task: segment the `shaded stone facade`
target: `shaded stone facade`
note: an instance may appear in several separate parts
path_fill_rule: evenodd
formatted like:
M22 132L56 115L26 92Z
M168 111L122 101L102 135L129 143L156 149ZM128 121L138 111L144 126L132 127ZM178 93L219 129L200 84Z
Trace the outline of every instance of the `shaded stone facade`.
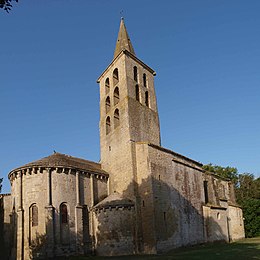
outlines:
M173 248L201 243L223 240L230 241L244 238L244 231L242 211L236 202L232 183L202 169L202 164L165 148L161 147L159 119L153 78L156 72L137 58L122 18L115 51L114 59L98 79L100 86L100 132L101 162L97 163L58 153L15 169L8 174L12 189L10 195L0 195L1 223L0 227L5 237L5 253L12 259L45 258L59 256L91 254L104 255L153 254L164 252Z

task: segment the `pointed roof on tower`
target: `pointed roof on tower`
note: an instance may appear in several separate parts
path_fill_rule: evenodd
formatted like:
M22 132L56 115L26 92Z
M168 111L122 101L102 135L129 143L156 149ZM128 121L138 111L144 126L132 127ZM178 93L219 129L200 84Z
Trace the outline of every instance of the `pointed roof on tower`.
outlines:
M131 54L135 55L135 53L131 42L127 32L126 27L124 23L124 18L122 17L121 19L119 31L118 36L114 53L114 58L118 56L118 55L122 50L126 50L130 52Z

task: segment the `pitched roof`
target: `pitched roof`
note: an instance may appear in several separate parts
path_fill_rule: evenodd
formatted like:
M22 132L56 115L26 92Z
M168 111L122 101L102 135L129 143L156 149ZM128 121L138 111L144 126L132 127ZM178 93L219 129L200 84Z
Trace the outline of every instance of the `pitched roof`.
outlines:
M114 58L118 56L118 55L122 50L126 50L135 55L135 53L131 42L129 37L124 23L124 19L122 17L121 19L120 26L118 36L114 53Z
M101 164L83 159L74 157L67 155L55 152L55 153L47 157L45 157L41 159L24 165L14 170L17 170L30 167L63 167L74 168L82 170L90 171L100 173L106 174L107 176L107 173L101 169Z

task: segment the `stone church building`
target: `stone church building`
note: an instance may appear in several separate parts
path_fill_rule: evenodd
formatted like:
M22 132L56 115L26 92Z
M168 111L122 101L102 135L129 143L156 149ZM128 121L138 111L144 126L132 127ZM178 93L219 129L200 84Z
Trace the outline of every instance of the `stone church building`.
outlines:
M154 83L155 71L137 57L128 35L122 18L113 59L98 79L100 86L100 137L101 159L98 163L58 153L53 154L40 160L29 163L11 171L8 176L11 183L11 194L0 194L0 231L4 236L5 250L10 259L46 258L55 256L92 254L108 256L112 255L153 254L165 252L173 248L218 240L233 241L244 237L244 230L242 212L235 199L234 188L231 182L202 169L202 164L161 146L159 120Z

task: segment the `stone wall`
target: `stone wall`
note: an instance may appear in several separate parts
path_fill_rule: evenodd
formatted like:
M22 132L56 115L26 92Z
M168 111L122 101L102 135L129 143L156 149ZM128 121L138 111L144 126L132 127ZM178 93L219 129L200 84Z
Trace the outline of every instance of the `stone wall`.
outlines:
M65 255L82 254L86 251L91 250L91 245L90 237L92 237L89 220L89 210L93 205L107 195L107 178L98 174L80 172L75 169L71 169L59 167L53 168L41 168L36 167L26 169L13 174L11 178L12 186L12 200L15 202L14 209L16 213L17 231L17 251L16 258L21 259L23 254L24 259L29 259L34 256L51 257L55 255ZM65 205L66 211L66 221L62 220L62 205ZM34 225L32 214L34 205L36 209L33 213L37 215Z
M229 205L228 218L229 222L230 238L231 241L235 241L241 239L245 237L244 228L243 214L242 209L235 206Z
M151 253L154 251L161 252L166 251L172 248L206 242L210 242L220 240L228 241L234 237L238 237L242 238L244 235L242 226L238 225L238 221L243 222L242 216L239 214L240 210L235 203L232 184L228 181L222 179L210 173L204 172L201 167L202 165L190 159L166 149L153 145L145 143L136 143L136 157L138 188L140 199L140 203L142 235L144 246L144 252ZM207 182L207 191L205 191L204 182ZM228 206L233 203L234 207Z
M13 229L12 222L12 203L11 194L0 194L0 242L0 246L1 258L6 259L11 255L11 251L13 244L13 237L12 233Z
M106 209L98 210L94 211L94 226L96 242L95 245L96 251L94 252L98 255L110 256L115 255L130 255L135 253L134 236L135 238L135 229L134 216L135 212L133 207L120 207Z

